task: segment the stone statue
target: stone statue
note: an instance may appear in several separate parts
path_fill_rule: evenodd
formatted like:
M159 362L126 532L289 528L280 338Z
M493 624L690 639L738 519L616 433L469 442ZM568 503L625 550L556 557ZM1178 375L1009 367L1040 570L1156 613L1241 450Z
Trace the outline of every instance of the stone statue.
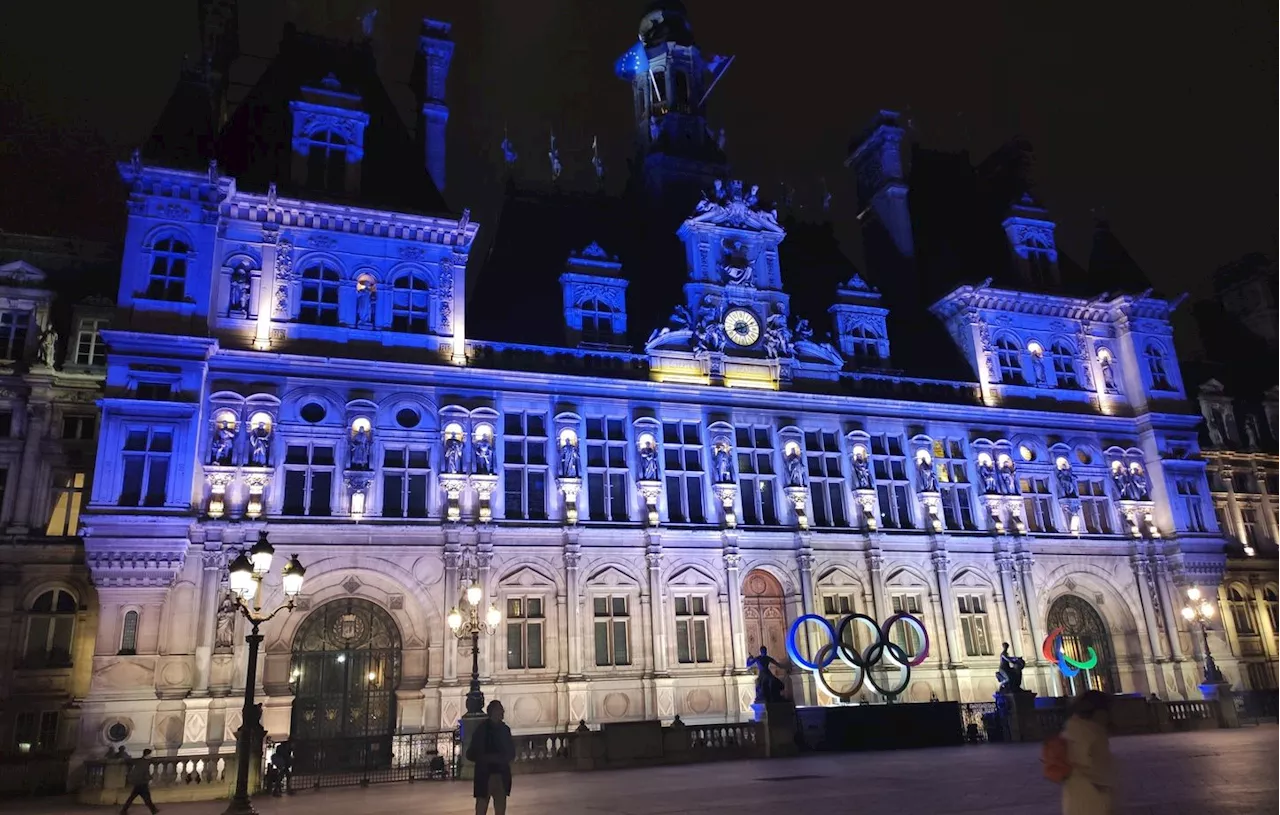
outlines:
M651 116L649 124L649 128L651 141L657 141L660 133L660 119L655 116Z
M734 483L734 478L732 466L732 453L730 448L725 442L716 446L713 452L713 464L715 476L715 483L722 484L729 484Z
M717 146L722 152L725 150L726 142L726 131L724 128L720 128L717 137Z
M798 446L794 446L784 455L789 487L805 487L805 468L804 457Z
M1108 392L1114 393L1118 391L1116 382L1114 366L1113 362L1109 356L1104 356L1099 360L1100 364L1105 388Z
M1247 448L1253 450L1259 449L1260 434L1257 419L1254 415L1250 414L1245 416L1244 427Z
M493 444L490 436L485 435L475 440L473 447L475 475L492 475L494 471L493 464Z
M235 429L231 422L221 421L214 432L214 437L212 441L210 459L212 464L226 465L231 463L235 434Z
M1006 458L1000 463L999 476L999 492L1004 495L1019 495L1020 493L1016 475L1015 466L1011 459Z
M250 457L250 465L264 467L269 466L269 452L271 431L264 421L259 421L257 425L251 430L250 437L251 452Z
M1149 499L1149 489L1147 477L1140 467L1135 466L1131 466L1128 475L1128 481L1131 500L1145 501Z
M360 328L364 327L373 328L373 309L376 293L373 283L365 281L357 282L355 327Z
M727 282L731 284L754 288L754 277L752 268L748 262L735 260L724 266L723 270L726 276ZM734 265L740 262L743 265Z
M1025 666L1025 661L1022 657L1010 656L1009 651L1010 646L1007 642L1002 644L1002 651L1000 657L1000 664L996 676L1000 683L998 690L1001 693L1023 692L1022 683L1022 676Z
M639 448L639 481L660 481L657 452L653 443L649 442Z
M793 333L795 342L807 342L811 340L813 335L813 331L807 319L799 319L796 324Z
M217 613L215 635L215 648L221 650L230 650L234 644L234 629L236 610L234 601L228 595L223 601Z
M766 321L764 347L768 358L790 357L794 356L794 350L792 344L792 333L787 324L786 315L779 310L769 315Z
M1112 467L1111 476L1118 498L1122 500L1128 500L1130 497L1130 491L1127 473L1123 466Z
M243 264L239 264L230 272L230 290L228 308L231 312L247 313L250 295L250 274Z
M55 362L56 346L59 338L58 334L50 323L40 335L40 347L39 351L40 361L45 365L52 368Z
M747 661L747 669L753 668L757 670L755 689L756 688L755 703L774 703L783 701L783 682L771 671L771 666L783 667L777 660L768 655L767 647L761 645L758 656L749 657Z
M503 152L504 162L508 169L512 168L515 164L518 158L518 154L514 148L514 146L507 136L504 128L504 138L500 145Z
M562 443L560 451L560 458L559 475L563 478L578 478L580 457L577 441L567 436Z
M554 133L552 133L550 139L550 149L548 155L550 163L552 181L557 182L562 172L562 165L560 161Z
M937 492L939 488L936 474L934 471L930 460L925 458L921 458L917 460L917 467L919 479L920 491L925 492Z
M276 209L278 205L278 192L276 182L270 182L268 187L267 198L267 207L270 209Z
M1060 496L1064 498L1078 498L1078 489L1077 478L1070 465L1057 467L1055 474L1059 487Z
M370 463L371 441L371 434L368 428L362 426L353 433L349 443L350 449L350 468L364 470L369 469Z
M1032 366L1036 384L1042 386L1047 384L1047 380L1044 362L1041 354L1036 353L1031 355Z
M445 473L450 474L462 474L463 443L461 439L452 436L445 439Z
M592 149L592 157L591 161L597 177L598 182L603 183L604 177L604 167L598 151L598 137L593 136Z
M994 466L989 460L980 460L978 464L978 471L984 494L997 494L1000 492Z
M872 489L873 485L871 472L865 452L855 452L853 459L853 483L854 489Z

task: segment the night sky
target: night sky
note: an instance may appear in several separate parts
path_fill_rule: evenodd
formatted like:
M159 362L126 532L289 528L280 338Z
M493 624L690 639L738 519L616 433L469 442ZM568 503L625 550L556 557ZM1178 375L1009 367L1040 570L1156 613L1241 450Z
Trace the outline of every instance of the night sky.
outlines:
M785 181L810 212L818 209L823 177L835 197L833 211L849 251L858 259L852 179L842 165L849 139L881 107L909 111L915 140L932 147L969 150L978 159L1017 133L1035 145L1037 193L1059 222L1059 248L1086 262L1094 208L1104 208L1120 238L1159 289L1206 295L1212 270L1247 251L1275 252L1277 233L1276 3L1229 1L1214 3L1123 3L1083 0L1073 3L782 3L753 0L689 0L690 18L703 53L735 54L737 59L710 99L711 126L724 128L735 175L776 197ZM635 41L642 0L482 0L467 4L405 0L244 1L240 11L241 52L270 58L286 18L309 30L355 38L361 11L379 9L374 39L381 75L408 118L412 113L410 70L421 16L451 20L457 44L450 81L448 200L457 211L468 205L483 227L497 200L504 123L521 156L519 175L546 182L548 129L555 127L566 171L561 185L591 188L590 141L598 133L612 186L620 188L631 146L630 88L612 75L612 61ZM0 229L118 240L124 225L123 196L112 165L145 139L174 86L184 55L198 53L195 0L140 0L118 3L48 1L6 4L0 15ZM234 79L252 82L251 59Z

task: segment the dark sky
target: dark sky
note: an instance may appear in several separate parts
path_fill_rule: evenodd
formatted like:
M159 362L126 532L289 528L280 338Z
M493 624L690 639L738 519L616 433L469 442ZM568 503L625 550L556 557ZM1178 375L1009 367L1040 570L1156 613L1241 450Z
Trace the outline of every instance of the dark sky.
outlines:
M797 189L797 200L816 208L825 176L847 246L857 252L851 179L842 164L849 139L880 107L909 109L916 140L933 147L969 149L980 158L1014 134L1026 135L1036 147L1038 194L1058 220L1060 248L1085 261L1094 207L1105 207L1117 233L1160 289L1204 294L1213 268L1248 251L1276 252L1277 232L1276 3L1235 0L1151 3L1082 0L1072 3L783 3L752 0L689 0L690 16L703 52L733 54L738 58L711 98L711 123L725 128L736 175L775 194L784 180ZM413 109L408 80L421 16L451 20L457 45L449 89L451 107L448 199L456 209L471 205L478 221L493 210L504 122L521 154L521 174L547 180L547 129L556 127L569 184L590 186L589 143L596 133L616 185L632 148L629 87L612 75L612 60L635 41L642 0L482 0L464 5L437 0L246 0L240 4L242 52L269 58L287 17L310 29L354 38L362 9L379 8L374 41L381 74L408 117ZM0 17L0 229L118 238L125 210L111 163L145 138L173 87L184 55L197 53L196 0L132 0L126 3L44 2L6 3ZM251 82L253 61L237 77Z

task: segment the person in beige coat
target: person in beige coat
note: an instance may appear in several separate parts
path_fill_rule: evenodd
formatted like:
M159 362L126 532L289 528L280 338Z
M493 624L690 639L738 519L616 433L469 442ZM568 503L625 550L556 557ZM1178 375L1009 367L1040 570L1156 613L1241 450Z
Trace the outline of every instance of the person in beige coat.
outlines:
M1068 745L1068 759L1071 766L1071 773L1063 784L1063 815L1108 815L1113 811L1112 796L1114 785L1114 770L1108 735L1110 697L1100 691L1090 690L1078 699L1062 733Z

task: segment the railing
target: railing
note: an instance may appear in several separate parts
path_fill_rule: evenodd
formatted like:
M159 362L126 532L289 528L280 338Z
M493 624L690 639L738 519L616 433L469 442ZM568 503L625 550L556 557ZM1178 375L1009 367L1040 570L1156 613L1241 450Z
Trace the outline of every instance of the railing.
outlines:
M1280 698L1275 690L1250 690L1241 692L1235 696L1235 704L1239 720L1256 724L1262 721L1273 721L1280 717L1280 712L1279 708Z
M1007 740L1007 735L1003 720L998 714L997 705L993 702L961 703L961 723L965 741L969 743L998 742Z
M292 741L292 772L287 782L294 789L333 787L412 780L441 780L457 778L461 758L458 731L450 730L397 735Z
M1214 728L1218 726L1218 715L1214 708L1217 702L1202 701L1170 701L1165 703L1171 725L1176 730L1185 730Z
M56 795L65 791L69 756L61 753L0 756L0 795L8 796L31 795Z
M102 805L121 805L127 796L130 786L127 782L127 773L134 762L145 761L149 766L151 794L157 803L218 799L229 796L234 781L236 762L234 751L200 756L151 757L147 759L137 758L130 760L93 760L85 762L83 781L78 794L79 803ZM258 773L251 773L251 783L256 783Z
M1064 707L1052 707L1050 708L1038 708L1035 712L1040 734L1047 736L1061 732L1071 711Z
M686 726L685 730L688 738L688 748L691 752L702 754L699 758L728 758L738 753L747 755L756 753L760 747L758 725L754 723L733 723L729 724L698 725Z
M516 756L512 772L522 773L559 771L573 769L573 744L576 734L561 732L557 733L518 735L514 737Z

